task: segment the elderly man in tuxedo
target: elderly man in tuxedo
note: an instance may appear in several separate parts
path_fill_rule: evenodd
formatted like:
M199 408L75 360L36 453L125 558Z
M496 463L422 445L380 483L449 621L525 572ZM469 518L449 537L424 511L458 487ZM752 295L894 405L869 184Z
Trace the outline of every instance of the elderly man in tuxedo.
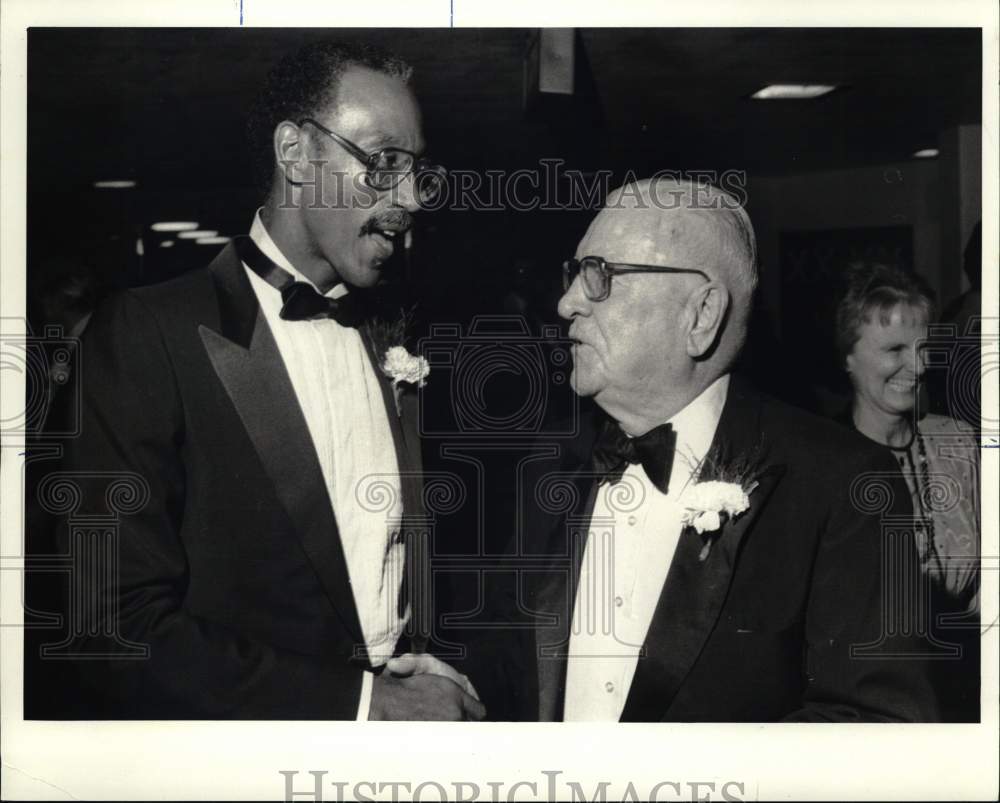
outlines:
M529 505L515 560L530 562L500 618L510 623L505 640L493 629L471 647L467 668L492 716L511 719L628 721L925 720L935 717L935 700L928 681L927 644L911 621L901 627L884 601L918 586L912 532L885 531L869 491L878 488L897 524L910 514L909 497L890 455L841 428L759 394L731 373L744 341L757 280L755 236L749 218L735 198L714 188L675 181L640 181L613 192L565 266L565 291L558 308L575 343L571 381L577 393L595 400L599 414L555 468L536 461L521 494ZM549 570L536 569L542 556Z
M425 655L418 664L436 673L381 672L390 655L421 646L406 633L415 613L406 577L406 519L421 509L420 458L412 407L412 383L391 375L377 327L370 326L370 294L421 205L439 190L443 171L426 162L419 107L408 85L410 68L396 57L373 48L317 43L287 57L271 73L252 119L270 179L266 198L246 236L237 238L209 265L164 284L125 292L96 312L82 347L83 429L67 460L73 476L133 477L148 499L120 516L116 566L87 586L71 613L93 624L76 645L94 716L157 718L463 719L484 713L463 678ZM367 481L377 482L381 493L367 494Z

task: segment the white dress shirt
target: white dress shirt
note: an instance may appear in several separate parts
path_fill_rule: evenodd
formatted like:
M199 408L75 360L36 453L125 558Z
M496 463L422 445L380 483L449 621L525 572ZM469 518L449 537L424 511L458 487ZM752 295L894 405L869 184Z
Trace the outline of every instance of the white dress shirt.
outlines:
M640 654L682 530L683 494L698 463L706 456L713 440L728 390L729 377L725 374L669 420L677 437L667 495L659 491L639 464L628 465L619 484L599 487L584 552L571 627L564 707L565 721L618 721L625 705Z
M373 665L380 665L390 657L407 619L398 616L398 599L404 564L404 546L398 538L402 506L397 458L380 385L357 329L342 326L332 319L289 321L280 319L281 293L243 264L265 318L273 334L310 432L334 513L364 638ZM300 281L313 284L284 257L265 229L258 211L249 234L262 252ZM358 719L367 719L371 692L372 674L364 672ZM348 290L342 283L326 293L333 299L344 295Z

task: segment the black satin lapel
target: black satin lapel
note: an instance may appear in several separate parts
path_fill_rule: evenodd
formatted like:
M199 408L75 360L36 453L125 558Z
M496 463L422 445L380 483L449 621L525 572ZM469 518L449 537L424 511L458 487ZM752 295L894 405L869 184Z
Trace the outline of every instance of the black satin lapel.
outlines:
M730 586L742 541L757 519L785 470L783 464L768 467L757 479L758 485L750 495L750 507L742 516L725 525L715 539L705 560L699 560L705 538L689 528L682 532L647 634L622 716L621 721L660 721L695 662L717 621Z
M421 484L419 480L419 464L415 462L404 433L401 417L401 407L397 407L396 393L391 380L382 370L370 338L362 330L361 339L373 370L377 378L390 427L400 473L401 491L403 495L404 515L414 515L422 511Z
M422 467L422 454L419 433L419 414L418 393L416 389L411 386L404 389L400 401L401 408L400 415L400 420L403 438L411 465L419 472Z
M234 245L230 242L209 266L209 271L215 284L219 306L219 334L248 350L257 324L259 304L255 293Z
M597 477L591 472L589 464L572 478L577 503L567 515L560 517L550 537L551 548L548 569L538 595L538 611L549 624L536 628L536 659L538 675L539 721L562 721L568 652L577 589L592 516L598 491Z
M350 584L346 562L329 496L308 427L276 343L260 310L249 346L245 348L203 325L198 331L216 372L234 405L266 470L325 591L357 645L364 646L364 640Z
M741 377L735 375L730 377L730 382L724 407L709 452L718 454L722 463L729 463L735 456L757 452L762 445L759 441L761 435L760 420L762 397ZM766 444L762 444L764 449L766 459Z
M396 454L403 506L404 566L403 583L400 593L400 615L404 614L406 605L410 605L410 616L406 632L411 652L425 652L433 630L433 591L430 561L433 547L424 513L422 466L415 421L407 396L416 396L411 388L399 387L399 402L391 379L382 369L371 339L362 327L360 334L366 353L379 384ZM408 420L404 424L404 413Z

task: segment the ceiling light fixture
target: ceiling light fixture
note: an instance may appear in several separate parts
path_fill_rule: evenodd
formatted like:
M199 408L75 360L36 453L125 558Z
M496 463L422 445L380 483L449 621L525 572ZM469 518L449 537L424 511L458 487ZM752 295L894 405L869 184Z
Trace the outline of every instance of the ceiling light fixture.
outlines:
M198 223L190 221L166 221L164 222L156 222L151 225L152 230L158 232L178 232L197 229Z
M161 248L172 248L175 244L174 240L165 240L159 244Z
M209 236L207 237L203 237L196 240L196 244L205 245L220 245L228 243L231 238L224 236Z
M838 87L834 85L810 84L772 84L764 87L751 95L752 99L771 100L796 99L813 99L828 94Z
M212 237L218 234L218 230L204 230L197 229L193 230L182 231L177 235L179 239L196 239L207 237Z
M137 186L137 182L133 180L102 180L93 182L93 187L101 189L125 189L134 188Z
M918 158L933 158L937 157L940 153L938 149L934 148L927 148L918 150L913 153L913 157Z

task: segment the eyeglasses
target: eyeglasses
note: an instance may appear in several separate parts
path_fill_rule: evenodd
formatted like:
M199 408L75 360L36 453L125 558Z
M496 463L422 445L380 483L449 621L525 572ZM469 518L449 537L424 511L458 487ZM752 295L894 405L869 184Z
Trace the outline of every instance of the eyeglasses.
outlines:
M611 291L612 277L618 274L643 273L694 274L702 276L706 281L710 281L710 277L701 270L659 266L640 265L625 263L610 263L601 257L593 256L585 256L581 260L571 259L563 262L563 281L564 291L568 291L573 282L578 275L582 276L583 287L586 297L593 302L599 302L608 298Z
M305 118L298 122L299 127L307 123L312 125L331 138L366 167L365 180L368 186L378 191L385 191L395 187L408 176L413 175L415 192L419 203L426 204L435 199L442 190L447 172L444 167L434 164L412 152L401 148L387 147L369 154L350 141L330 130L312 118Z

